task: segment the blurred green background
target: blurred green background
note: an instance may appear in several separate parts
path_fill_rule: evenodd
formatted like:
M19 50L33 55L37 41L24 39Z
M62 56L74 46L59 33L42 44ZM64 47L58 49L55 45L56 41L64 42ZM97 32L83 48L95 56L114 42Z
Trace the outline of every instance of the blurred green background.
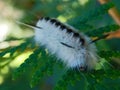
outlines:
M43 16L47 16L56 18L63 22L69 23L69 24L82 31L84 31L84 27L80 27L79 24L81 23L77 23L77 19L73 21L72 22L72 18L80 17L78 18L81 19L81 20L86 17L92 12L90 11L95 11L100 5L98 1L96 0L18 0L0 0L0 52L10 47L16 46L23 42L23 40L22 39L30 37L34 35L34 30L31 30L33 29L21 25L21 26L16 23L16 21L20 21L31 24L35 25L37 20L41 17ZM18 55L17 57L13 58L8 58L7 54L3 57L11 60L8 62L1 63L3 61L0 61L0 86L0 90L51 90L53 86L55 83L55 76L52 76L46 79L46 78L43 79L40 83L40 84L33 88L30 88L29 84L30 76L31 78L31 73L29 72L27 72L18 79L16 80L12 80L12 72L13 72L15 68L19 67L19 66L32 52L32 50L26 50L26 51ZM94 27L92 28L98 28L102 26L113 24L115 23L113 19L107 14L103 15L105 16L100 16L100 17L94 20L87 22ZM120 39L114 39L116 38L113 39L104 41L104 40L99 41L98 49L102 49L120 50ZM120 0L111 0L116 6L118 10L119 12L120 10Z

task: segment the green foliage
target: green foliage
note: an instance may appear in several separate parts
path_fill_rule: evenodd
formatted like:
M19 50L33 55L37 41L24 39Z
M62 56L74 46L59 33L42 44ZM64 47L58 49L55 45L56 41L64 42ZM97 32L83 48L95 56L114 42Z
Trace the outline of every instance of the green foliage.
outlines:
M106 58L106 60L108 60L112 57L120 57L120 51L100 51L99 54L100 56Z
M14 80L16 78L21 74L25 72L27 68L31 67L31 66L35 68L38 63L38 59L34 57L37 57L39 55L40 51L40 49L35 50L28 58L27 58L23 64L22 63L18 69L16 69L16 70L13 77L14 77Z
M110 25L102 27L101 27L97 29L93 30L95 32L89 31L85 33L90 36L94 37L98 36L96 37L101 37L104 33L108 33L109 32L118 30L120 28L119 25ZM92 33L91 34L91 32L92 32Z
M33 52L15 71L13 75L13 79L14 79L18 78L21 74L25 73L25 72L30 70L32 73L32 78L30 84L32 88L38 84L39 84L40 80L45 77L53 75L56 68L55 69L55 65L60 65L62 66L62 70L64 70L64 65L61 65L62 64L62 63L54 59L56 58L55 56L51 56L47 50L44 47L40 46L39 47L32 42L32 38L29 39L25 39L27 40L22 44L18 46L14 47L13 47L2 52L0 52L0 57L2 57L6 55L8 53L10 53L10 56L14 56L16 52L22 53L23 52L27 49L30 48L32 48ZM93 71L88 72L86 71L82 72L82 71L71 70L67 70L59 79L58 77L58 81L55 85L54 90L66 90L70 88L68 87L73 87L79 83L81 88L84 90L111 90L120 89L119 82L120 84L120 77L119 79L120 73L120 71L115 68L112 68L104 69L101 65L100 68ZM102 15L105 15L110 8L114 6L111 2L101 6L91 13L86 15L82 18L80 17L76 17L78 12L73 16L69 18L67 22L72 25L80 29L84 29L85 34L92 37L99 37L103 36L104 33L106 33L117 30L120 27L117 25L109 25L95 29L94 28L89 22L92 20L96 20L98 18ZM52 16L56 17L61 13L65 11L65 9L64 9L60 12L55 9L56 14L54 16L54 13L50 13L51 10L47 5L41 6L36 2L35 5L37 6L32 11L36 13L38 10L42 10L43 14L47 13L48 16ZM111 62L111 57L120 57L120 51L115 51L109 50L111 51L98 51L99 56L109 62ZM57 2L52 3L45 1L50 7L56 7L58 4L57 0L55 1ZM72 4L73 1L71 0L70 1L68 5L68 6ZM64 3L63 2L58 0L60 5L61 4ZM63 15L63 14L61 15L67 18L67 16L68 14ZM47 11L46 12L42 9L45 8L46 8ZM42 0L41 0L41 4L43 4ZM79 10L77 7L77 11ZM91 31L88 29L92 29ZM106 64L104 67L107 66ZM39 8L37 7L40 6Z
M114 89L112 90L116 89L120 88L119 83L120 83L120 79L118 79L116 78L119 78L115 76L119 76L120 71L119 70L115 70L111 69L112 70L103 71L105 70L99 70L91 72L92 73L87 72L83 72L71 70L68 70L65 75L63 75L62 79L58 82L54 90L67 90L67 86L70 85L75 86L76 82L81 84L84 83L82 87L81 85L82 90L97 90L101 89L99 90L105 89L109 90L109 89L111 90L110 88ZM117 79L117 82L116 83L117 87L114 87L114 85L108 86L109 83L113 83L114 83L116 79ZM107 80L109 80L109 82L108 84ZM115 73L114 74L114 75L111 74Z
M72 19L68 20L69 24L70 24L75 27L79 28L81 31L83 29L88 30L93 28L93 26L87 23L91 21L91 20L95 20L99 17L107 13L107 12L110 8L114 6L115 5L111 2L110 2L106 4L104 4L100 7L99 8L92 11L87 12L84 16L83 14L83 17L78 16Z
M74 85L77 80L79 81L81 77L80 78L81 75L80 74L82 73L74 70L68 70L62 77L62 79L58 81L58 82L55 88L53 89L56 90L67 90L67 86L70 85Z
M48 75L52 75L53 73L53 69L55 62L54 58L50 57L49 58L47 54L47 56L42 54L44 53L42 52L41 51L41 55L42 57L40 58L44 59L44 63L41 67L37 68L37 69L33 75L32 78L31 83L31 87L33 87L39 83L39 81L43 76Z

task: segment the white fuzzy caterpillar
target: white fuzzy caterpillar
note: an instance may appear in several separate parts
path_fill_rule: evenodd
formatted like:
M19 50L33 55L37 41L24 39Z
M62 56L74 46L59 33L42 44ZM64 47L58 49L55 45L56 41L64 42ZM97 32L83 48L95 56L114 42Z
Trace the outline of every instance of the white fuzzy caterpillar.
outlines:
M35 30L35 41L41 45L45 46L51 54L57 55L55 56L60 60L62 60L68 68L72 68L72 69L76 68L80 68L80 70L89 69L87 70L93 69L98 61L98 56L96 52L97 51L95 46L92 42L90 45L91 40L87 36L82 33L76 32L78 31L74 28L68 25L66 25L62 23L55 19L51 19L47 17L43 18L42 18L37 22L36 26L30 26L33 27Z

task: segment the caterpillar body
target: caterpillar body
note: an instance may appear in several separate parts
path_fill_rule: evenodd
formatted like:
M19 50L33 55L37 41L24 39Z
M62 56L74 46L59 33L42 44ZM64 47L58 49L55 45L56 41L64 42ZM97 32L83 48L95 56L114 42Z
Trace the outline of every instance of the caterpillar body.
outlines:
M97 54L97 50L94 44L89 42L91 42L91 39L85 35L81 32L78 32L78 30L74 28L73 27L66 24L61 23L61 22L56 19L47 17L42 17L44 18L40 18L37 23L36 26L31 26L27 24L26 25L31 27L35 29L35 41L40 45L42 45L46 47L50 53L55 55L58 59L58 60L62 60L62 61L68 69L69 68L73 69L76 68L82 70L89 70L94 69L97 62L98 62L98 58L99 56Z
M83 70L87 68L88 69L93 69L95 66L98 60L98 56L96 52L97 52L95 45L92 43L90 44L91 41L89 37L88 37L82 33L80 33L74 28L66 24L64 24L57 20L53 18L54 19L52 19L48 17L40 18L36 25L36 27L41 27L39 28L35 28L35 41L41 45L43 45L48 49L51 54L55 54L58 59L65 63L66 67L74 69L75 68L77 68Z

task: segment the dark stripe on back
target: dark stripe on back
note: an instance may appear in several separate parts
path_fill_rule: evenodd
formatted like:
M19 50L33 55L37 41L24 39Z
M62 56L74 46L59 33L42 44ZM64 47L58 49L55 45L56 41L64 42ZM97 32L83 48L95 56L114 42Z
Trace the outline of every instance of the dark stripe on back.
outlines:
M45 19L46 21L51 20L49 21L53 24L54 22L57 27L60 26L61 29L59 30L63 30L66 29L68 34L73 33L73 37L78 38L80 38L80 42L81 42L83 46L85 43L85 39L76 31L75 31L68 26L65 25L56 19L47 17L42 17L44 18L40 18L42 19L40 20Z
M50 19L50 21L52 24L57 22L57 20L55 19Z
M47 21L51 19L48 17L43 18Z

